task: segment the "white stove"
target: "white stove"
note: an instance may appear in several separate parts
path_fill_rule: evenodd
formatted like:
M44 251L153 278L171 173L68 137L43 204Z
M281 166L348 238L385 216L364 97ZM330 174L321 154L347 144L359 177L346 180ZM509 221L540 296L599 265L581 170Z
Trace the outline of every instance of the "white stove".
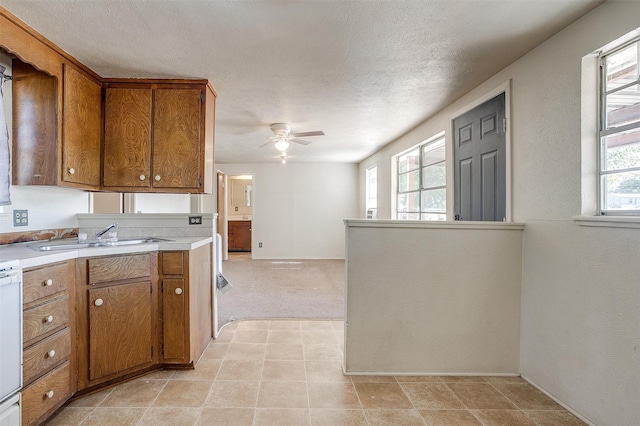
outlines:
M20 425L20 396L19 392L22 387L22 333L22 299L22 272L18 260L0 260L0 349L0 399L0 426L13 426Z

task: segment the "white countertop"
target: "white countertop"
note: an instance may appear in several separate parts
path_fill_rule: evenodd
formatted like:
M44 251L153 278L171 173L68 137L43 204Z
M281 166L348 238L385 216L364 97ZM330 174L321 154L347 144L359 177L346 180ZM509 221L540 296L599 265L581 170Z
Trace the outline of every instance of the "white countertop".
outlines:
M125 246L103 247L50 251L37 251L27 246L36 242L11 244L0 246L0 259L15 259L19 260L21 268L29 268L72 259L87 257L132 253L155 251L175 251L192 250L212 242L213 237L167 237L167 241ZM44 240L39 243L45 243Z

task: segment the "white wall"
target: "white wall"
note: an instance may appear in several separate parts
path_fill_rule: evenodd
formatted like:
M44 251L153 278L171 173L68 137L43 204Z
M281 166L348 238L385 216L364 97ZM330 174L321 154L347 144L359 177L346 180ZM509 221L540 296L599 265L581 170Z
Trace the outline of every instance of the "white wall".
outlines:
M640 230L580 227L571 218L581 213L581 69L582 57L640 26L640 2L615 0L608 2L534 50L458 101L360 164L360 187L364 188L365 169L377 162L379 169L379 218L389 218L391 210L390 156L448 128L450 115L511 79L511 111L513 194L513 220L527 223L524 234L521 336L521 374L596 425L637 425L640 418L640 266Z
M345 371L352 374L468 374L487 375L519 373L519 359L522 226L509 223L436 222L349 220L347 224L347 253Z
M191 208L191 199L189 194L155 194L138 193L133 194L134 200L134 209L136 213L189 213Z
M267 164L218 164L218 169L228 175L253 175L252 258L257 259L289 259L344 258L345 252L343 219L356 217L359 196L357 188L358 170L356 164L340 163L269 163ZM258 247L259 242L263 242L263 248Z

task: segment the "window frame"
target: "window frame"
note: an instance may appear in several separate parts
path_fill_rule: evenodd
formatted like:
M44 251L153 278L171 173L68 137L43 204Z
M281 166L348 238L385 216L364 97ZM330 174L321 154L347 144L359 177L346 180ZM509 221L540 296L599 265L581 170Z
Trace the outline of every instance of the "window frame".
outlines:
M378 167L376 163L365 170L365 217L368 219L377 219L378 190L378 186L377 182L378 178ZM372 170L375 170L376 175L375 194L375 199L376 201L375 206L370 205L370 201L372 193L371 189L371 181L370 176Z
M606 138L613 135L617 135L636 130L640 132L640 119L636 122L617 126L609 128L607 124L607 95L613 95L635 85L640 85L640 36L635 36L608 49L598 52L598 117L596 141L597 145L596 171L597 215L604 216L640 216L640 209L612 210L606 208L606 193L603 182L606 176L617 175L632 172L640 172L640 165L612 170L606 170L605 162ZM607 58L635 44L637 50L636 65L638 69L636 79L613 89L607 90Z
M415 146L398 154L393 157L395 168L395 193L394 212L396 220L408 220L435 221L446 220L448 203L447 184L448 167L447 156L447 146L444 130L436 135ZM444 210L423 209L423 193L430 190L444 190ZM423 173L426 167L436 166L437 165L442 165L445 175L443 184L426 186L424 184ZM417 212L409 212L399 211L399 205L398 198L404 194L417 194L419 207ZM419 159L417 167L401 172L400 164L400 159L404 156L417 150ZM405 175L418 171L418 184L417 188L409 190L401 191L401 175ZM439 161L425 165L425 153L442 147L444 154L444 158ZM403 214L417 214L420 219L404 219L399 217ZM440 215L443 219L428 219L424 217L427 215ZM429 147L432 149L425 151Z

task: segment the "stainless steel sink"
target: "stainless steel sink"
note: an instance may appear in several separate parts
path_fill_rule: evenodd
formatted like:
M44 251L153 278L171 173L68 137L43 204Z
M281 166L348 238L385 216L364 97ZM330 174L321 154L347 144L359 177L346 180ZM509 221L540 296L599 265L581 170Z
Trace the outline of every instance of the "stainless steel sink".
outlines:
M127 238L110 241L110 240L101 241L98 243L102 246L117 246L128 245L143 244L160 242L165 241L170 241L170 240L152 237L139 237L137 238Z
M39 251L45 251L66 250L79 249L93 247L98 247L97 243L82 243L76 241L72 242L48 243L44 244L38 243L29 245L29 248Z
M115 240L103 240L80 242L76 240L67 242L51 242L30 244L29 247L34 250L39 251L75 250L89 248L112 247L153 243L172 240L153 237L138 237L134 238L126 238Z

